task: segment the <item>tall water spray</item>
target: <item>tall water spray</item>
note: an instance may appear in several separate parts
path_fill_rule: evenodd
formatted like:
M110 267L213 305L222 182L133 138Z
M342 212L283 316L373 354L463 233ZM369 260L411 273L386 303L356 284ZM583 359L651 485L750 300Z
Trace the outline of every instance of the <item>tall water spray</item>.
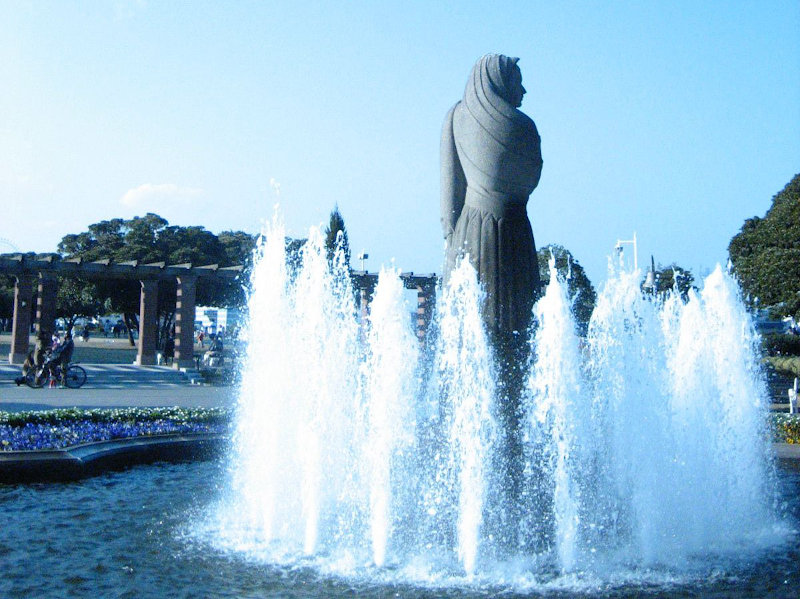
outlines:
M329 265L319 231L313 230L302 252L303 269L292 274L287 269L283 227L275 220L260 247L253 274L248 332L249 354L244 367L240 398L233 488L240 500L242 540L249 544L267 542L276 538L290 540L290 545L297 543L305 554L312 554L351 526L347 513L341 514L339 502L344 496L353 501L349 480L359 434L351 415L357 412L359 354L355 353L359 333L349 275L341 263Z
M396 500L397 488L392 486L404 478L406 466L402 458L409 454L415 443L415 422L414 401L417 394L417 347L410 328L403 297L404 288L396 270L382 270L379 277L368 321L367 354L362 366L364 382L367 436L364 456L368 471L370 502L370 532L374 563L379 566L384 566L388 542L397 517L393 504Z
M585 387L581 380L579 344L566 287L559 282L554 257L549 262L551 284L534 308L536 334L533 339L534 361L528 380L529 394L524 409L528 416L526 424L529 437L527 457L528 462L540 461L528 469L530 479L527 486L541 487L547 485L552 489L552 522L559 566L564 570L571 571L575 567L579 518L576 476L576 467L583 456L577 455L577 443L584 433L577 425L584 419L580 414L585 408ZM541 510L527 510L529 517L541 516ZM529 526L529 530L541 530L541 526Z
M486 500L490 452L495 441L495 423L492 413L495 387L492 357L480 313L481 295L475 272L466 259L451 273L448 285L443 291L438 313L440 334L436 363L438 368L442 423L441 432L449 477L441 475L440 480L451 486L456 502L456 544L458 557L468 575L474 572L479 548Z
M736 283L718 267L706 280L701 294L690 293L686 303L675 293L662 302L642 295L634 273L620 273L610 279L598 301L588 335L589 372L592 388L591 418L592 462L597 465L588 478L594 510L586 510L591 518L590 543L623 548L626 554L647 563L679 564L693 555L712 551L729 552L752 542L770 521L769 439L766 433L766 391L757 366L754 329L739 299Z
M566 285L551 266L550 286L535 308L532 353L519 415L524 459L521 492L513 496L496 487L507 479L495 472L502 447L494 359L480 316L481 290L467 261L439 291L432 336L423 344L415 337L397 270L382 270L368 316L359 318L348 270L341 260L328 264L319 232L312 229L297 269L287 269L283 228L276 221L267 229L255 263L250 301L249 350L243 372L229 497L220 504L216 543L270 563L305 564L339 575L432 584L576 585L576 581L640 580L656 572L695 573L720 556L735 556L747 545L777 543L770 507L773 492L765 418L765 390L756 359L756 337L733 280L719 268L685 303L680 297L654 298L641 293L638 273L614 272L600 293L587 337L577 335ZM494 527L498 514L512 515L516 532L500 543ZM515 496L516 506L502 503Z

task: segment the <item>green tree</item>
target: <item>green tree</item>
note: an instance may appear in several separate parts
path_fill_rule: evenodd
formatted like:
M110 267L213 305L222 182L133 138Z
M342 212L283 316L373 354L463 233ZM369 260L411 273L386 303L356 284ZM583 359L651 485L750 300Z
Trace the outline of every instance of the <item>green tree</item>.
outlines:
M252 266L257 237L241 231L223 231L217 237L225 255L226 262L230 264L243 264L247 270Z
M197 265L217 264L223 266L251 263L255 239L244 232L225 232L223 239L199 226L182 227L169 225L168 220L149 212L143 217L135 217L129 220L115 219L90 225L85 233L65 235L58 247L60 253L66 258L80 257L88 261L109 259L115 262L136 261L140 264L157 263L175 264L190 263ZM121 313L130 332L138 327L138 313L141 287L139 281L109 280L93 282L98 299L112 311ZM209 281L197 287L197 304L222 306L241 305L244 301L243 280L231 282ZM164 338L174 322L175 306L175 281L164 281L159 286L158 309L160 338ZM132 334L129 334L130 343L134 343Z
M216 279L205 281L202 294L198 288L198 299L206 302L199 305L212 305L220 307L243 307L248 299L246 291L252 271L257 236L240 231L223 231L217 237L221 252L217 263L221 266L243 265L243 270L235 280L224 280Z
M76 320L80 317L94 317L102 313L104 308L104 303L97 289L96 285L91 282L72 277L59 277L56 298L56 316L65 319L67 330L72 330Z
M345 265L349 266L351 255L347 231L345 225L344 220L340 213L337 205L331 213L328 228L327 226L325 243L329 264L333 262L337 249L341 247L344 257Z
M552 255L555 259L556 270L563 279L567 281L567 293L573 304L573 312L580 333L585 335L596 301L596 292L584 269L566 248L559 245L552 244L540 248L537 253L540 276L543 286L549 284L550 280L549 263Z
M9 328L9 324L13 316L13 308L15 281L13 277L5 275L0 275L0 330L4 330Z
M303 249L307 242L307 238L295 238L285 237L284 244L285 242L286 262L289 272L289 276L292 280L296 275L302 265L303 257Z
M800 320L800 174L797 174L772 200L772 204L763 218L755 217L746 220L739 233L732 238L728 248L730 259L741 286L753 306L756 302L762 307L768 307L773 316L791 315Z
M643 290L663 298L670 292L676 289L685 303L688 299L689 290L698 290L694 283L695 279L692 273L688 270L674 263L667 266L663 266L659 264L658 268L653 271L652 278L652 286L647 285L644 282L642 286Z

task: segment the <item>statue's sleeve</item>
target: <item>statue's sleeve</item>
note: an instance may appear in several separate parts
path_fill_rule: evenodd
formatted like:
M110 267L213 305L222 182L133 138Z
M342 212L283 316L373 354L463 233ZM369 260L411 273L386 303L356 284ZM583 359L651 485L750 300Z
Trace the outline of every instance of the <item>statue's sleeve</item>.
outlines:
M447 114L443 126L440 149L441 159L441 220L444 236L448 241L452 234L463 207L466 190L466 179L457 154L453 130L453 116L458 103Z

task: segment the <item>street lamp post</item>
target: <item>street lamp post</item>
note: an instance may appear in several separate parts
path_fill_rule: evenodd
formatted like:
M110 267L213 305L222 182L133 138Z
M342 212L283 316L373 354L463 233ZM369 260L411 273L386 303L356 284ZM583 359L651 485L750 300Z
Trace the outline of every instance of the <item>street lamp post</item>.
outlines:
M362 250L362 251L357 257L361 262L361 270L365 272L365 260L369 258L369 254Z
M634 231L632 240L622 240L618 239L615 246L615 249L621 257L623 251L623 245L628 244L633 245L634 270L638 270L638 262L637 239L636 232Z

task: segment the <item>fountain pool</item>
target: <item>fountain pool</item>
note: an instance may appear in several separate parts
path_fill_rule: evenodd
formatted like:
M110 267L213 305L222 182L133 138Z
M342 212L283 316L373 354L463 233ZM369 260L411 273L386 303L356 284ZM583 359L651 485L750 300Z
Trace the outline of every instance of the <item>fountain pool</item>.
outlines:
M468 589L502 588L510 592L544 589L576 590L676 584L722 576L784 548L793 536L792 526L777 515L778 485L766 430L767 400L756 353L757 338L734 281L719 267L685 304L678 296L657 301L641 293L638 273L613 272L601 293L586 338L578 337L565 290L552 265L551 284L534 309L533 361L520 366L527 384L519 405L506 405L496 383L498 370L480 318L481 290L466 260L438 294L434 331L425 352L410 332L410 319L396 270L382 270L368 317L359 323L346 267L341 260L329 267L319 231L311 230L299 271L287 272L283 229L277 217L266 231L253 274L249 331L252 349L244 370L227 493L204 524L215 548L273 567L293 569L301 565L337 579L417 586Z
M576 336L567 295L556 277L536 307L535 358L525 366L526 390L518 409L517 456L503 454L502 410L495 387L495 366L478 311L481 293L468 266L456 271L439 296L430 353L419 350L396 271L382 271L367 322L359 322L343 263L328 267L319 232L311 231L300 272L287 272L282 227L273 222L258 253L250 305L250 349L243 372L236 432L226 461L139 467L77 483L0 487L0 499L9 525L0 541L0 596L133 596L430 597L544 596L797 597L800 579L796 524L800 515L800 469L774 463L765 426L768 406L755 352L756 338L733 281L719 268L686 304L675 298L656 303L640 294L636 274L614 273L603 289L586 339ZM512 480L504 470L511 463L521 468Z
M719 598L754 597L796 597L800 582L800 550L794 538L767 551L747 553L739 559L707 557L698 560L695 571L640 569L639 579L611 580L568 578L540 582L521 578L513 584L510 578L479 582L435 580L410 584L396 580L393 572L367 567L344 577L325 568L324 557L310 557L289 563L266 563L251 554L219 548L207 521L214 516L208 502L225 495L226 462L199 462L142 466L74 483L0 486L0 502L7 525L0 539L0 596L58 598L69 596L121 597L281 597L285 598L402 597L484 598L501 594L505 597L698 597ZM782 522L800 521L800 469L779 469L779 515Z

